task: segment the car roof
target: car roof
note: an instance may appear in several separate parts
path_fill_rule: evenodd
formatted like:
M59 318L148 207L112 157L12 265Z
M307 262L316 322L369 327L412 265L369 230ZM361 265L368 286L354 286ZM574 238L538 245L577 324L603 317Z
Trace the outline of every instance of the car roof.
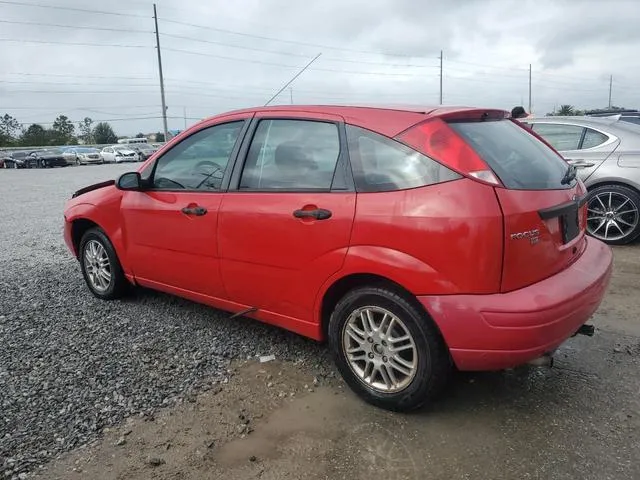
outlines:
M367 104L365 105L288 105L266 106L249 108L227 112L205 119L199 124L212 122L230 115L246 114L266 112L283 113L283 112L334 115L343 117L346 122L354 125L369 129L391 136L395 136L415 124L426 119L446 115L453 115L457 113L473 112L478 111L507 112L500 109L459 106L436 106L414 105L381 105Z

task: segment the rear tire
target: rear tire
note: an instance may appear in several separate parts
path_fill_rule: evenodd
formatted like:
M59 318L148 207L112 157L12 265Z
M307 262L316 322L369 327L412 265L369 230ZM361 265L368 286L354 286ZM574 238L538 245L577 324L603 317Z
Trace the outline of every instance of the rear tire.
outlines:
M448 350L438 329L428 315L406 297L391 290L372 286L355 289L344 296L335 307L329 322L328 337L334 360L345 381L355 393L368 403L384 409L395 411L408 411L416 409L435 398L446 384L451 370L451 362Z
M82 237L79 248L79 259L84 279L91 292L97 297L104 300L110 300L122 297L127 291L130 285L124 274L120 263L114 248L107 236L100 228L93 228L86 231Z
M640 193L633 189L622 185L612 184L599 186L589 191L587 232L592 236L610 245L624 245L632 242L640 236Z

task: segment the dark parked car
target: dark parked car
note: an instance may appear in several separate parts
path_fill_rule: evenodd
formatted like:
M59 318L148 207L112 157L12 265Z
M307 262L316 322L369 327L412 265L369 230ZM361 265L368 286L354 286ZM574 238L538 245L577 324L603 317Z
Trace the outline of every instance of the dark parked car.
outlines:
M24 151L11 151L3 153L2 164L3 168L9 169L10 168L29 168L28 162L29 156L33 151L31 150Z
M33 151L29 156L29 168L48 168L58 166L66 166L68 165L62 149L53 148L43 150Z

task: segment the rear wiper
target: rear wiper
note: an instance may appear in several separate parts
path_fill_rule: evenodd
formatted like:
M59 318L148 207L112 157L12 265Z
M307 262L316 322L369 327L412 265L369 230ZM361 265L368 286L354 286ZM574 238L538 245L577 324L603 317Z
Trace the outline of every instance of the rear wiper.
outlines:
M565 173L561 181L562 186L563 185L567 185L571 183L576 177L577 172L577 168L573 165L568 165L567 171Z

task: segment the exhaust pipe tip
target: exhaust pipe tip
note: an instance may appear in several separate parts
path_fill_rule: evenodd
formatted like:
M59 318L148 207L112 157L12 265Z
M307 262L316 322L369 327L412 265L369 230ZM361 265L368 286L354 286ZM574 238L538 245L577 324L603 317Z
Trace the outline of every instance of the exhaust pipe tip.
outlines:
M593 336L595 332L595 326L593 325L588 324L584 324L577 330L575 335L579 334L589 336Z

